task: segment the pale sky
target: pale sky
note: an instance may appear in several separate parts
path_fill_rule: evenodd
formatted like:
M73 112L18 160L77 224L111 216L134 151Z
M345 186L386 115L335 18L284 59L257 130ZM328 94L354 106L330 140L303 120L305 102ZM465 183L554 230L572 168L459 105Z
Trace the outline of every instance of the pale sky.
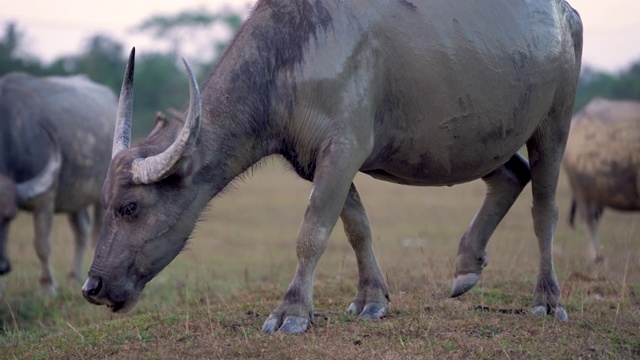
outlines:
M138 52L151 51L158 48L158 42L146 34L132 32L131 28L153 15L160 14L173 14L186 9L206 9L215 11L228 7L245 15L256 0L177 0L173 1L159 0L113 0L103 1L71 0L1 0L0 23L2 33L7 22L16 21L20 30L26 33L25 44L28 52L48 61L62 55L78 53L83 45L85 40L95 33L100 32L121 42L127 49L132 46L136 46ZM616 72L626 68L634 61L640 60L640 0L570 0L571 5L580 12L584 26L584 41L583 64L611 72ZM194 39L195 44L185 49L187 58L197 56L196 49L203 39Z

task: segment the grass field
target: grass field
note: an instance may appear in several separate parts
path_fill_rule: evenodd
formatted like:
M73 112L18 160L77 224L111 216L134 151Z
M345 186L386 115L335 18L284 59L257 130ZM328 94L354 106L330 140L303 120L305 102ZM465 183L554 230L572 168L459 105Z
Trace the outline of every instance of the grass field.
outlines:
M0 280L4 284L0 301L0 359L27 358L39 359L248 358L299 359L331 358L352 359L459 358L640 358L640 213L605 212L599 231L608 261L606 267L594 268L587 259L587 243L581 230L569 229L566 220L570 197L565 177L561 177L558 198L561 213L554 248L555 264L570 322L564 323L528 315L538 266L538 250L530 215L530 185L497 229L488 247L489 263L475 289L457 299L448 299L458 242L484 197L484 184L478 181L448 188L417 188L380 182L359 174L355 182L371 220L377 256L393 295L388 317L379 321L363 321L343 313L354 295L357 278L355 258L339 223L317 268L314 295L316 321L307 333L299 336L265 335L259 330L271 310L278 304L295 270L295 236L308 199L310 184L299 179L276 161L269 161L215 202L203 217L190 244L170 266L149 283L137 307L129 314L113 315L104 307L92 306L81 297L80 284L65 281L72 248L66 217L56 217L53 232L53 258L60 295L52 299L38 295L39 265L32 246L32 226L30 214L22 213L12 225L8 247L14 271ZM92 254L87 254L85 266L88 270Z

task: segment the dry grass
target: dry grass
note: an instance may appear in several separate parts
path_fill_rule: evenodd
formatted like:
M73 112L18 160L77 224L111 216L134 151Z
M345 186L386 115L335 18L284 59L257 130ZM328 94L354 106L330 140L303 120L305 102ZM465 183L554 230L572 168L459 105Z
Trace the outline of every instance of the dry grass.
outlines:
M558 197L561 214L555 241L555 264L570 322L565 324L528 315L538 262L538 251L530 220L530 187L528 187L496 231L488 247L489 263L478 286L457 300L447 299L458 241L482 201L485 189L481 181L449 188L414 188L385 183L360 175L355 181L372 222L377 256L391 288L393 299L389 316L381 321L364 321L342 314L353 296L357 277L355 259L338 223L317 270L314 296L317 320L308 333L300 336L262 335L261 324L283 294L295 268L295 236L306 205L310 186L274 162L268 162L251 177L221 198L207 211L186 251L148 285L143 298L132 314L115 316L82 300L79 283L67 288L63 281L71 253L70 234L65 218L57 218L54 227L54 267L62 288L57 299L44 299L36 295L39 266L31 244L31 218L23 213L11 228L9 249L15 271L4 278L4 297L0 303L0 358L66 359L71 358L276 358L280 359L319 358L640 358L640 214L607 212L601 224L601 235L609 261L606 268L593 268L587 260L587 245L581 231L570 230L565 222L570 197L564 176L561 180Z

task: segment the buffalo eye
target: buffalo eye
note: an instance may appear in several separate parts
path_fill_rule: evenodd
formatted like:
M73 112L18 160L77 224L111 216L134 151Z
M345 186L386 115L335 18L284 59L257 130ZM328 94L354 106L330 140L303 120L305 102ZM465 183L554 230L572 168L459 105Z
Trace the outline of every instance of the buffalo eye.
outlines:
M123 205L119 207L118 211L118 215L121 217L129 217L135 214L137 209L137 204L132 202L133 203L128 203Z

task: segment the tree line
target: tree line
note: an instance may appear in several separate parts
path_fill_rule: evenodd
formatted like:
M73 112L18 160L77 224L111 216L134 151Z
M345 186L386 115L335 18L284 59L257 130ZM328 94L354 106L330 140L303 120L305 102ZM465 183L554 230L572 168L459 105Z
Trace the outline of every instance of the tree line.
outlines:
M192 65L198 79L203 79L222 53L232 35L239 30L242 22L242 16L229 10L218 13L212 13L200 9L186 11L170 16L152 16L137 26L135 30L149 33L159 41L169 41L170 51L149 53L137 57L135 86L136 92L134 106L133 137L144 136L152 126L157 111L163 111L169 108L181 109L186 105L188 94L187 76L179 76L183 71L178 60L182 42L194 31L206 31L216 24L221 24L229 30L230 37L225 40L211 40L209 49L210 57ZM127 54L122 44L110 37L99 34L92 35L78 54L61 57L46 65L35 56L24 55L23 40L25 34L16 23L8 23L5 28L0 43L0 76L13 71L23 71L37 76L85 74L95 81L107 85L118 95L126 62ZM640 59L621 72L613 74L584 66L579 82L575 110L578 111L593 98L598 96L613 99L629 99L640 100Z
M613 74L606 72L597 70L588 66L583 68L579 81L575 107L575 113L582 108L594 97L602 97L610 99L617 99L640 100L640 59L631 64L628 68L617 74Z
M188 82L180 57L180 43L193 31L204 31L218 24L228 28L230 36L237 32L242 22L241 15L228 10L218 13L210 13L202 9L185 11L171 16L152 16L137 26L134 30L148 33L159 41L169 42L170 48L167 52L147 52L136 57L134 116L132 135L137 138L146 135L153 125L156 111L165 111L170 108L183 109L188 103ZM83 48L76 54L59 57L46 64L40 59L25 52L23 40L26 34L17 23L7 23L0 38L0 76L16 71L26 72L37 76L85 74L94 81L110 87L117 96L119 94L129 49L125 49L123 44L106 35L96 34L88 38ZM204 79L225 48L230 38L223 41L216 39L211 40L211 57L191 65L198 79Z

